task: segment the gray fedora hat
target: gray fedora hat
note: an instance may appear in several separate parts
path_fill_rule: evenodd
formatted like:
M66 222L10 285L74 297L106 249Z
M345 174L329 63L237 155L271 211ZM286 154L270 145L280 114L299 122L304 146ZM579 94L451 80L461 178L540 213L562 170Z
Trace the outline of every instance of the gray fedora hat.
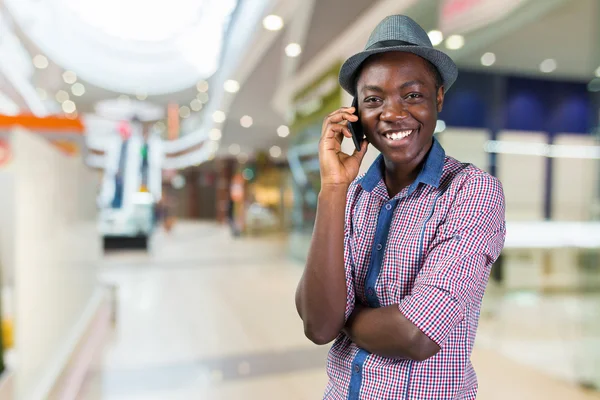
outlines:
M422 27L409 17L402 15L393 15L387 17L380 22L371 34L366 45L365 50L348 58L342 66L339 75L339 82L343 89L355 96L355 75L364 61L371 55L393 51L408 52L419 56L431 62L438 70L443 80L445 91L449 89L458 77L458 69L453 60L446 54L434 48L427 34Z

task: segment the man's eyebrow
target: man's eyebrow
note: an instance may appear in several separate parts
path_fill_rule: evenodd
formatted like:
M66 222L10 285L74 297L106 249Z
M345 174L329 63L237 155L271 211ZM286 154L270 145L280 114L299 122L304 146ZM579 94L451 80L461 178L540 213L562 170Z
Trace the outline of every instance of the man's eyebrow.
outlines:
M425 85L424 81L418 80L413 80L406 82L399 86L400 91L401 90L411 86L420 85ZM376 85L365 85L360 92L369 91L380 93L384 92L384 90L380 87Z
M419 85L424 85L426 84L422 81L418 80L414 80L403 83L399 88L402 89L403 89L410 86Z
M361 92L368 91L372 91L380 93L384 91L383 90L381 87L374 85L366 85L362 88Z

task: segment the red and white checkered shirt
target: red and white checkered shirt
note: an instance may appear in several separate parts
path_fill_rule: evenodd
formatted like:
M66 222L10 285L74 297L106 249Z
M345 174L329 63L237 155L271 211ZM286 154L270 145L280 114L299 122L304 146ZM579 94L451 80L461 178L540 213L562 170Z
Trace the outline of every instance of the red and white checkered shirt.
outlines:
M503 248L505 235L505 203L501 183L495 178L472 165L462 163L446 155L436 138L421 172L415 182L390 200L383 178L383 158L379 157L364 176L357 178L349 188L347 199L344 240L347 293L346 319L351 315L356 301L374 308L397 304L401 313L442 348L436 355L422 362L405 359L391 359L372 354L358 347L344 334L339 335L329 353L327 365L329 380L324 396L325 400L373 399L414 400L475 399L478 387L476 375L470 360L479 318L481 304L491 267Z

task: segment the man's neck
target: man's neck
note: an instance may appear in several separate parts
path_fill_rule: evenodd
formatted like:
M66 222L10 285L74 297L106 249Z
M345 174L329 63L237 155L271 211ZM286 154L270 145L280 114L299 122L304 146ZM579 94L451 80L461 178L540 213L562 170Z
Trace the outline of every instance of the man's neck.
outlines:
M410 186L417 178L422 170L425 163L432 148L430 147L419 159L412 163L404 164L395 164L384 159L384 170L383 175L390 199L392 198L402 191L406 187Z
M418 176L421 169L421 164L417 165L416 167L391 165L389 167L386 162L384 174L384 179L388 192L390 198L392 198L398 194L402 189L411 185Z

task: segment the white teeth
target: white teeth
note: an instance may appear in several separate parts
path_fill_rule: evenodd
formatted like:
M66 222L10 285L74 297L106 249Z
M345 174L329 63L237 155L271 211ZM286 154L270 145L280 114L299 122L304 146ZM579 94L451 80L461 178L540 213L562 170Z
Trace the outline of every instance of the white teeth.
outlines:
M402 139L410 135L413 131L411 130L406 130L408 131L403 131L395 132L391 134L386 134L386 137L391 140L397 140Z

